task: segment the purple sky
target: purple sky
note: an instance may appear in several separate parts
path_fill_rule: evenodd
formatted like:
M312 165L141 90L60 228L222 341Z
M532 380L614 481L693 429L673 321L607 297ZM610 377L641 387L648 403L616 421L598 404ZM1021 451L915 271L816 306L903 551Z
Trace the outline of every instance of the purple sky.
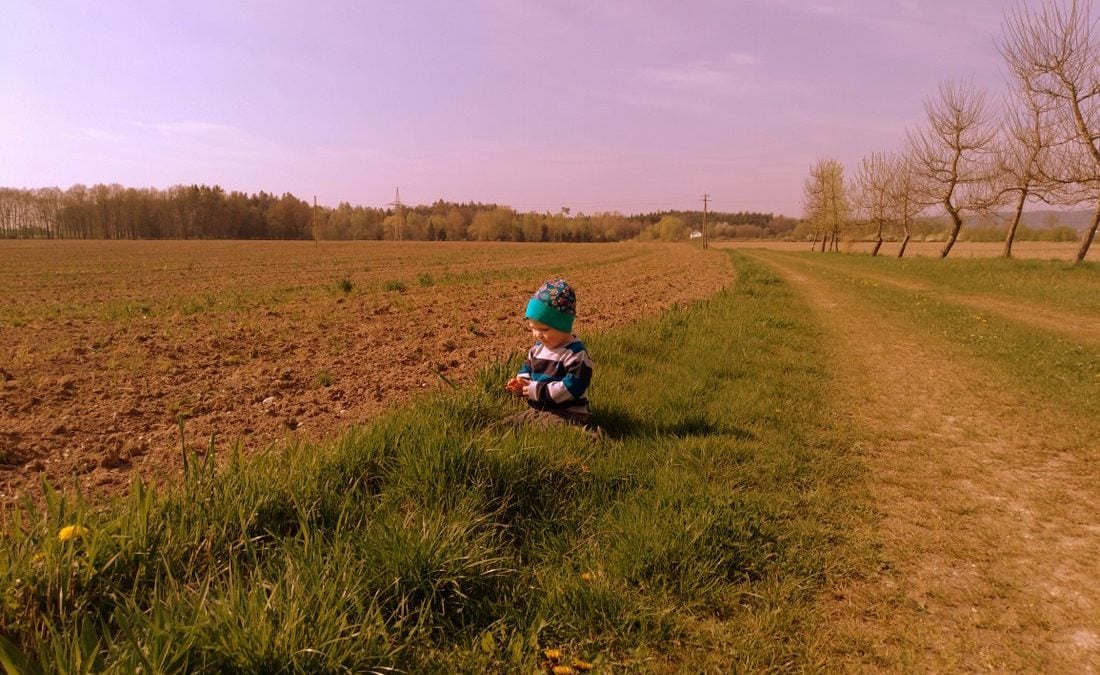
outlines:
M701 208L701 194L710 193L713 209L766 211L799 215L803 179L815 158L834 155L852 172L862 156L902 145L905 129L923 121L922 101L946 78L969 78L999 94L1004 88L994 37L999 35L1006 0L734 0L719 2L569 0L375 1L214 1L159 2L4 0L0 61L0 186L29 187L105 182L162 187L180 183L217 183L228 189L292 193L330 205L343 201L376 206L392 200L397 185L406 204L438 200L499 202L524 210L637 211Z

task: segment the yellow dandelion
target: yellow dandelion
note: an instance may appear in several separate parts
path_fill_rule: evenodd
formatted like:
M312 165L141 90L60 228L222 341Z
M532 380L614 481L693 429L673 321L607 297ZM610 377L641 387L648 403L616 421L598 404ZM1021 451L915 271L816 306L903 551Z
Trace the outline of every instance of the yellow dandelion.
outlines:
M79 525L70 525L60 529L58 536L59 541L68 541L84 537L88 533L88 529Z
M559 665L552 667L551 672L555 675L575 675L576 670L570 666L564 665Z
M594 666L591 662L584 661L578 659L573 662L573 667L578 671L588 671L592 670Z
M543 653L545 658L551 661L558 661L561 657L561 649L546 649Z
M593 575L589 572L585 572L580 575L580 578L584 581L591 581L593 577Z

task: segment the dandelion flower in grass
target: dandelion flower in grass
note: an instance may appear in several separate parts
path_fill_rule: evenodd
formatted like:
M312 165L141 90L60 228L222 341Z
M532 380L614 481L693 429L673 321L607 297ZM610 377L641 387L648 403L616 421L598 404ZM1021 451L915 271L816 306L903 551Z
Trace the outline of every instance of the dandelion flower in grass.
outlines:
M70 525L61 528L58 534L58 539L61 541L69 541L81 538L88 534L88 529L79 525Z
M558 661L561 657L561 649L546 649L543 653L545 658L551 661Z
M573 668L579 671L584 672L592 670L594 666L591 662L584 661L579 659L573 661Z
M559 665L552 667L551 672L555 675L575 675L576 671L573 667L565 665Z
M590 581L593 579L593 575L589 572L585 572L581 573L580 578L584 581Z

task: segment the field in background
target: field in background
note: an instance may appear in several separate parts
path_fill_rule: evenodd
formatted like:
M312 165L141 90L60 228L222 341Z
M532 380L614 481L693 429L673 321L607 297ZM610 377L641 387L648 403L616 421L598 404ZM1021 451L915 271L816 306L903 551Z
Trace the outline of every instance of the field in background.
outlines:
M1079 248L1079 242L1046 242L1024 241L1013 244L1013 256L1020 259L1030 259L1073 260ZM798 252L810 250L810 242L759 241L717 241L712 244L717 248L746 249L763 249ZM988 258L1000 256L1003 250L1003 242L957 242L948 258ZM944 242L919 242L911 241L906 248L906 256L938 257L944 246ZM841 241L840 250L846 253L871 253L873 242L857 242ZM900 242L884 242L879 255L886 257L896 257ZM1094 244L1086 257L1086 261L1100 261L1100 246Z
M44 476L56 485L76 475L86 490L113 490L125 485L132 470L152 478L179 472L181 417L187 446L205 448L213 435L219 447L241 442L247 450L285 438L315 439L337 432L421 391L464 381L490 363L525 349L529 338L522 325L522 309L530 294L546 276L563 273L578 290L580 335L619 326L710 295L729 282L732 273L727 255L678 245L608 244L499 244L406 242L56 241L0 241L0 281L7 291L0 300L0 502L9 502Z

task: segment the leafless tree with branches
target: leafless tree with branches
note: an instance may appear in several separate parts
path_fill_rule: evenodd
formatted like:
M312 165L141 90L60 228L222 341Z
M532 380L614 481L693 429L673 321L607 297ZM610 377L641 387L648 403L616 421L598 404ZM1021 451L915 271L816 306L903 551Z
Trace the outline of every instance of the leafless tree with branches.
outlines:
M1052 158L1049 179L1059 187L1059 200L1066 205L1095 201L1094 217L1082 238L1076 259L1078 263L1084 259L1100 225L1100 47L1098 26L1090 16L1090 2L1053 0L1034 13L1021 4L1006 14L1003 38L998 47L1018 85L1052 110L1055 121L1055 135L1062 140Z
M887 185L887 193L889 200L888 219L899 228L902 238L897 257L902 258L912 235L912 225L917 216L928 207L921 196L927 194L928 190L923 184L912 157L906 154L888 156L888 169L889 181Z
M838 242L841 229L847 221L850 210L843 174L843 165L837 160L830 158L820 159L812 166L804 187L804 205L805 218L814 229L815 242L819 231L822 236L822 252L829 247L839 250Z
M1059 145L1056 135L1052 107L1025 86L1017 91L1018 99L1006 106L1005 123L997 145L997 170L994 178L998 196L1015 195L1015 206L1007 229L1002 256L1007 258L1011 256L1012 247L1025 205L1029 201L1041 200L1049 203L1053 187L1048 176L1051 167L1052 153Z
M877 256L883 242L884 231L890 222L890 211L892 202L890 194L891 161L885 152L877 152L863 158L857 172L852 192L854 209L875 229L875 243L871 252L871 256Z
M995 173L993 154L996 128L985 91L967 83L945 82L939 88L939 98L925 100L927 124L908 134L909 150L916 171L920 174L925 188L924 197L927 206L940 205L951 219L952 227L940 257L946 257L955 243L962 226L962 215L966 212L979 212L991 209L996 203L991 181Z

